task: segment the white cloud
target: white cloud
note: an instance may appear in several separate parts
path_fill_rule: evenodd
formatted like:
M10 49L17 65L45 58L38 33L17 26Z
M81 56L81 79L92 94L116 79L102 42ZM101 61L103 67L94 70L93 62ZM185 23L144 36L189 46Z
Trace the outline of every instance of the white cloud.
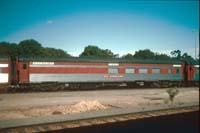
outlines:
M162 50L164 49L160 50L153 50L151 51L156 52L160 54L166 54L170 56L171 51L175 51L174 50L168 49Z
M195 48L189 48L187 49L179 49L181 51L181 55L182 54L186 53L194 58L195 56ZM167 49L165 50L152 50L153 52L157 52L161 54L161 53L166 54L170 56L171 51L177 50L177 49L169 50L171 49ZM196 50L196 56L198 59L199 51L199 47L197 47Z
M194 59L195 55L195 48L191 48L187 49L183 49L182 54L184 53L188 53L188 55L191 55ZM199 54L199 47L197 47L196 50L196 58L198 58Z
M68 52L68 51L66 52L73 56L77 57L82 53L80 52L74 52L76 51L72 52Z
M52 20L48 20L46 23L47 24L52 24L54 22Z
M119 54L120 58L121 57L124 55L129 54L127 53L133 54L136 52L134 50L130 51L114 51L110 50L113 52L115 53L113 54Z

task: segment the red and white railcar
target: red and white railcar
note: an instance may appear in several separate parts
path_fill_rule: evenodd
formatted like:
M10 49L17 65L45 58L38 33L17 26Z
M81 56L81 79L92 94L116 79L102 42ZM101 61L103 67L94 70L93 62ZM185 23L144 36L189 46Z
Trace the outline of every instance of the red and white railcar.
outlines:
M19 83L23 83L58 82L64 82L68 83L81 82L124 82L145 81L157 81L161 80L174 81L179 81L183 80L183 70L184 66L181 61L171 62L159 62L153 61L155 62L150 61L142 62L134 61L128 62L120 60L97 60L85 59L76 58L68 60L62 61L50 60L52 61L46 60L33 60L35 59L28 60L20 59L17 63L18 79Z
M10 81L10 77L11 79L10 74L10 62L8 58L0 58L0 84L9 83Z

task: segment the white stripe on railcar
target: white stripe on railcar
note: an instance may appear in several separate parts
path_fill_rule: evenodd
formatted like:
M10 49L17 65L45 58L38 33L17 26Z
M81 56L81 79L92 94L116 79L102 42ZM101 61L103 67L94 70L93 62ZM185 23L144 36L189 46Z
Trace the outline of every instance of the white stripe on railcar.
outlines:
M193 66L199 68L199 65L198 65Z
M119 64L117 63L108 63L108 66L119 66Z
M2 73L0 73L0 83L8 83L8 74Z
M0 64L0 67L8 67L8 64Z
M54 62L31 62L31 64L36 65L54 65Z
M173 67L181 67L181 65L175 64L173 64Z

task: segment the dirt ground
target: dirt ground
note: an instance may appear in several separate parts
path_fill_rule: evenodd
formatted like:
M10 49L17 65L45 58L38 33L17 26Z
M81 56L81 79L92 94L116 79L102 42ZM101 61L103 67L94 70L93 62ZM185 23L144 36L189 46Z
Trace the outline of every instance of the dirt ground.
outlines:
M118 108L135 107L153 105L168 104L172 104L168 101L169 97L165 89L133 89L135 90L128 89L120 90L103 90L85 91L63 92L28 93L8 94L0 94L0 121L5 120L25 118L36 117L48 115L62 114L66 114L81 113L79 112L102 110L112 108ZM174 104L182 104L190 102L199 102L199 88L178 88L179 92L175 99Z

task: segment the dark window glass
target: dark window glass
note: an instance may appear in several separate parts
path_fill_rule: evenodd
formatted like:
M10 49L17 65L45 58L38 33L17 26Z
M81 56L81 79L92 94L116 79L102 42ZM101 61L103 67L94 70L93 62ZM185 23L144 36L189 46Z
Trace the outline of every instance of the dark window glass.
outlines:
M180 69L177 68L176 70L176 74L179 74L180 73Z
M27 69L27 65L25 64L23 64L23 69Z

